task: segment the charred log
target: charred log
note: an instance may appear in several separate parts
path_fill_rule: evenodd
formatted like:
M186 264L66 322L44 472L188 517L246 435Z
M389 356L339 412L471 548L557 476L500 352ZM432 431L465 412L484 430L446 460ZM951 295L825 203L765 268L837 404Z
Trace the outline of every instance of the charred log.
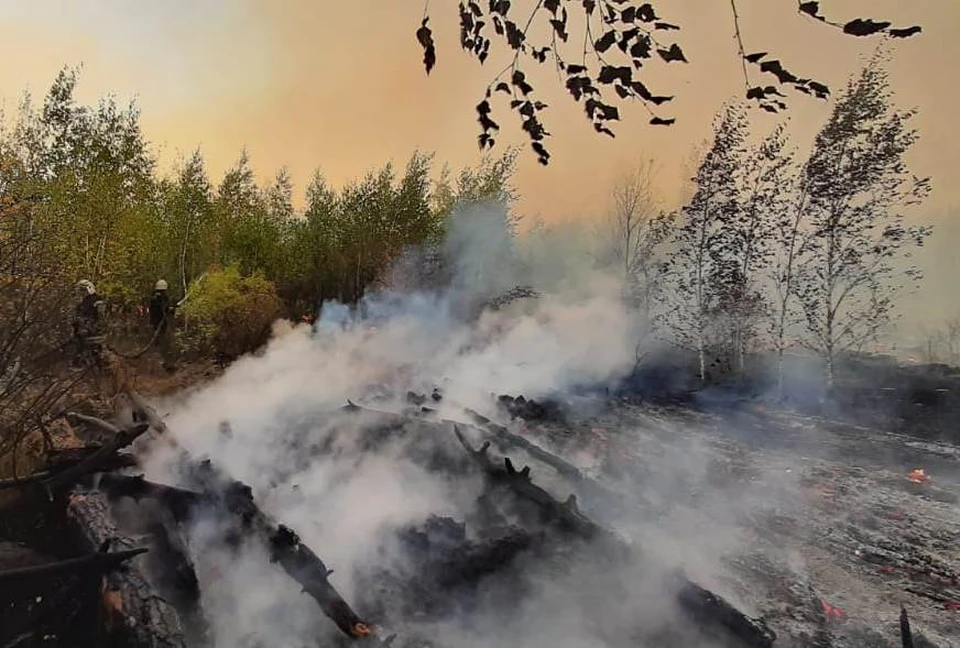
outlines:
M249 486L222 476L208 459L191 466L190 477L205 494L210 504L229 513L238 520L242 536L252 536L264 539L269 549L271 561L279 564L287 574L301 585L304 592L311 596L343 633L352 638L361 638L372 634L372 628L360 618L339 594L327 578L333 573L312 550L302 543L298 535L291 529L270 519L255 503Z
M0 571L0 586L7 587L16 586L25 581L49 578L58 578L66 575L83 574L101 574L116 568L133 557L146 553L149 550L144 547L110 553L106 552L99 552L71 559L40 565Z
M113 438L102 447L73 466L55 474L41 483L51 494L59 490L72 484L82 476L102 469L119 450L129 445L149 429L149 424L141 423L132 428L124 430L117 429Z
M98 451L101 447L93 446L72 449L68 452L59 451L55 459L49 462L46 470L21 477L0 480L0 490L15 488L25 488L39 484L54 477L64 470L72 468ZM92 471L108 471L117 470L138 465L134 457L124 454L115 454L104 459L96 465Z
M185 648L188 644L185 628L175 607L160 596L142 561L134 558L122 569L107 573L101 580L100 596L105 630L120 645L157 648ZM121 552L135 549L135 542L119 530L105 494L97 492L71 494L67 504L67 518L75 526L81 541L88 552L105 546L116 546Z

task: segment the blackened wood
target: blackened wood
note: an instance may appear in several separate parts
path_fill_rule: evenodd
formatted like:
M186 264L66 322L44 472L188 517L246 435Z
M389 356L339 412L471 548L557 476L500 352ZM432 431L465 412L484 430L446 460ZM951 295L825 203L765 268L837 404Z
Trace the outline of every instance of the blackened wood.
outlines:
M595 524L577 509L575 497L571 496L565 503L561 503L546 491L531 482L528 466L520 471L516 470L509 458L504 457L502 469L486 455L491 443L486 442L478 449L474 449L455 425L454 432L466 451L483 470L492 484L503 484L509 486L516 495L539 506L546 516L559 522L561 527L572 532L585 539L604 542L604 549L618 555L636 554L637 549L630 547L615 534ZM777 636L766 625L745 615L721 597L678 575L678 602L700 624L717 628L732 634L752 648L770 648Z
M55 474L41 483L52 493L70 485L84 475L99 470L121 449L129 445L150 428L149 424L141 423L132 428L125 430L119 430L111 440L98 450L75 465Z
M147 548L136 548L128 550L110 553L100 552L56 562L36 566L0 571L0 586L10 586L21 581L64 576L74 573L88 573L107 572L117 567L129 559L147 552Z
M343 633L352 638L376 638L370 625L362 620L343 599L327 578L332 573L315 553L303 543L293 530L270 519L256 504L249 486L224 476L208 461L190 462L191 472L205 496L212 500L210 504L220 506L239 518L240 523L267 542L272 561L279 563L286 573L299 583ZM170 436L166 425L151 406L137 392L131 392L130 396L139 416L158 432L170 445L179 446Z
M106 631L121 645L149 648L187 648L186 634L177 610L160 596L147 574L141 559L134 558L122 568L105 575L102 581L101 598L104 611ZM71 493L68 498L66 510L67 519L75 526L87 551L94 551L103 546L112 546L122 551L135 548L135 543L119 531L106 495L101 492Z
M237 517L245 531L266 540L271 561L278 563L289 576L300 584L304 592L310 595L343 633L352 638L363 638L372 634L372 627L358 616L327 579L332 572L316 554L300 540L299 536L290 528L277 523L259 509L254 501L251 488L241 482L225 478L208 460L197 464L192 476L206 495L216 499L216 504Z
M58 457L57 461L46 470L21 477L0 480L0 490L14 488L23 488L38 484L53 477L63 470L71 468L100 449L96 447L86 447L78 450L83 450L83 452L72 452L69 456L65 455ZM138 465L135 458L126 454L116 454L102 461L95 469L104 471L121 469Z
M96 485L112 499L120 497L130 497L137 501L146 498L154 499L162 503L173 515L175 520L180 523L188 520L192 510L204 501L204 495L199 492L148 481L142 475L136 476L121 475L110 473L97 474Z

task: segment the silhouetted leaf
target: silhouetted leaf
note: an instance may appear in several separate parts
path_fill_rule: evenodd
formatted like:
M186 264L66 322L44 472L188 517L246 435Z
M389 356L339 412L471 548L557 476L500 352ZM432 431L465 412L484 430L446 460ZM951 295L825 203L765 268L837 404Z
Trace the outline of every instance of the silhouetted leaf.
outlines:
M814 81L809 81L807 85L819 98L825 99L829 96L830 92L828 87L821 83Z
M643 83L639 81L635 81L630 84L631 88L638 96L647 101L653 100L653 96Z
M919 26L911 26L911 27L900 29L892 29L888 30L888 34L892 37L897 38L906 38L922 32L922 28Z
M654 29L667 31L671 31L680 30L679 26L670 23L662 22L655 22L654 25Z
M616 41L617 33L613 30L611 30L602 35L594 44L594 48L600 53L606 52Z
M518 28L516 24L511 21L505 21L506 37L509 45L512 49L517 50L521 48L525 37L522 31Z
M675 123L675 118L669 118L665 119L656 116L651 119L649 123L652 125L658 125L669 126Z
M637 18L644 22L652 22L657 20L658 18L655 13L654 9L650 3L644 3L637 8L636 12Z
M512 84L520 90L522 94L527 95L534 91L533 87L525 81L525 74L519 70L515 70L511 79Z
M582 4L587 15L592 15L592 14L596 7L596 0L582 0Z
M744 57L748 62L752 63L756 63L766 56L767 56L767 52L758 52L751 54L747 55Z
M645 35L637 39L637 40L630 49L630 53L636 62L637 60L649 58L651 49L651 41L649 37Z
M813 1L799 3L799 11L807 14L815 18L822 20L822 17L818 15L819 13L819 2Z
M541 142L535 141L531 143L531 147L538 157L538 162L543 165L546 166L548 163L550 155Z
M779 60L774 59L770 61L766 61L760 64L760 68L762 72L770 73L776 76L781 83L793 83L798 81L797 77L783 68Z
M875 22L870 19L856 19L847 23L843 27L844 33L856 36L868 36L882 31L889 27L891 23L883 21L879 22Z
M597 77L597 81L602 84L609 84L619 80L622 84L627 85L631 82L632 71L629 67L621 66L616 66L605 65L601 69Z
M611 130L600 123L595 123L594 126L595 130L599 133L605 134L611 137L611 138L615 138L615 135L612 130Z
M422 22L421 26L416 33L416 37L422 48L424 53L423 60L426 72L429 75L436 63L436 52L431 30L428 25L429 17L425 17Z
M507 83L503 82L499 82L495 87L495 91L499 91L503 92L507 94L511 94L511 91Z
M560 0L544 0L544 7L549 11L555 15L559 9L560 5Z
M680 46L675 43L668 49L658 49L657 52L663 60L668 63L672 61L680 61L686 64L687 59L683 54L683 50L680 49Z

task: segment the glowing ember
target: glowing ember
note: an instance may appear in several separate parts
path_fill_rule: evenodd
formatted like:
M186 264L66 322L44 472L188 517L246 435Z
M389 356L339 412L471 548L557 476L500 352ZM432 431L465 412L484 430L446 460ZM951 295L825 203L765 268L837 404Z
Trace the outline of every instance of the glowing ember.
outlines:
M366 624L362 623L357 623L353 628L353 635L358 637L362 637L369 636L371 632L370 628Z
M910 472L908 477L911 482L916 483L924 483L930 480L930 478L921 467Z
M843 611L838 607L832 605L825 600L821 601L825 615L829 618L843 619L844 615Z

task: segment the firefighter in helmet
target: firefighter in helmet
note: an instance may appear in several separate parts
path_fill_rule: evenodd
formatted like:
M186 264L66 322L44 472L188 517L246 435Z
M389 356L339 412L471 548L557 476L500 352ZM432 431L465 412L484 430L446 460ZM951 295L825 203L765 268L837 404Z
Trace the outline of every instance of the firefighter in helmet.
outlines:
M168 292L168 283L163 279L158 279L149 303L149 315L151 327L159 349L164 367L172 370L173 364L171 355L172 341L172 320L177 306L171 302Z
M95 364L99 364L105 340L104 322L105 314L105 303L97 293L95 286L91 281L85 279L76 283L76 289L80 300L76 307L72 321L73 338L78 348L78 360L92 360Z

